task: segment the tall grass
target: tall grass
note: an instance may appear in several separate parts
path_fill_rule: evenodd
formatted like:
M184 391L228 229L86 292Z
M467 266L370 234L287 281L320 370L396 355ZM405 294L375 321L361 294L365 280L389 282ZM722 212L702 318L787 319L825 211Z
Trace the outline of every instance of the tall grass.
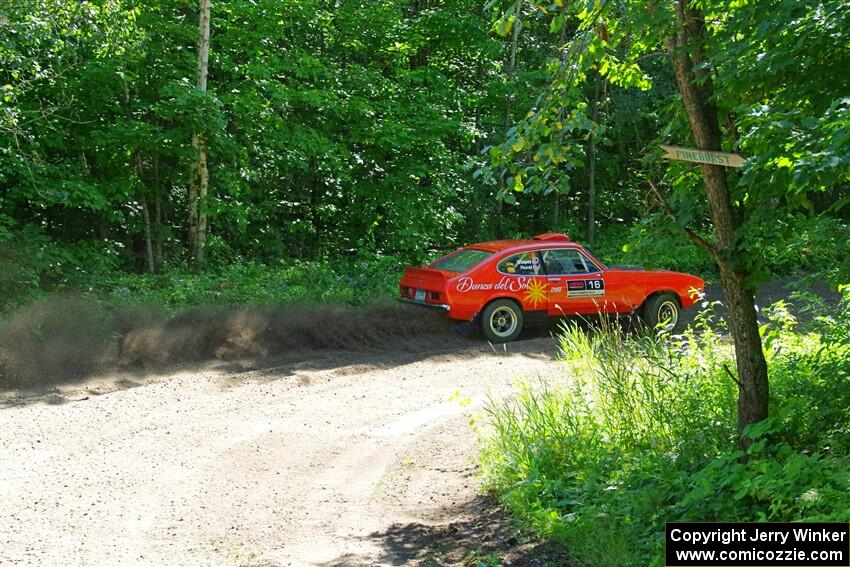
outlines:
M746 456L739 451L734 427L737 389L729 374L734 367L732 349L705 314L694 329L679 337L659 336L649 331L628 332L610 323L588 330L570 323L559 334L562 356L569 378L558 384L526 382L513 400L488 405L489 432L481 456L487 484L522 523L542 536L561 541L579 562L595 565L633 565L662 564L663 522L681 520L764 520L831 519L850 520L850 370L848 344L829 340L827 330L847 323L845 303L843 317L823 320L824 332L819 336L794 333L793 319L781 305L773 311L773 322L764 328L773 390L773 417L748 431L755 440Z

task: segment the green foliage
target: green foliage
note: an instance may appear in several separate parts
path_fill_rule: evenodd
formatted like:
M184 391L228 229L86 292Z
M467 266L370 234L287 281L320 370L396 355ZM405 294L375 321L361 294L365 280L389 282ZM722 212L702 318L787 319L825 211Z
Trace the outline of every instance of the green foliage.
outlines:
M31 225L3 239L0 248L0 313L13 309L51 291L73 288L85 288L115 272L120 260L118 246L114 243L104 243L100 246L88 240L64 245L60 245Z
M398 259L390 257L377 257L330 264L318 262L290 260L270 265L248 262L210 268L201 272L174 270L164 276L116 274L102 278L94 283L91 292L118 305L132 303L160 305L174 312L193 306L212 305L281 305L295 303L342 303L352 305L361 305L373 299L384 298L396 293L402 265Z
M14 219L18 228L34 226L61 244L122 240L124 268L140 269L143 262L143 202L149 206L154 240L164 252L155 262L164 268L182 261L180 242L186 228L185 199L193 153L190 143L192 133L203 133L208 145L212 188L207 208L219 248L235 256L275 261L284 256L313 259L352 253L416 253L462 239L481 229L477 220L467 220L464 213L478 195L463 164L477 152L475 140L494 132L499 109L488 109L490 90L500 79L496 69L502 45L488 33L489 21L467 3L445 0L437 11L414 8L403 2L384 4L345 3L331 8L318 2L221 2L213 6L210 90L204 94L195 88L193 51L197 26L192 4L156 1L129 4L120 0L77 3L18 0L0 18L0 120L0 192L4 219ZM474 126L469 119L476 112L482 117ZM3 219L0 234L9 230Z
M681 229L661 214L653 214L631 227L630 231L620 242L625 242L622 246L620 253L623 263L634 263L650 269L672 269L700 275L713 279L716 269L713 260L705 250L695 247L690 241L681 238Z
M406 1L322 3L224 0L213 5L209 91L195 89L196 6L190 2L103 0L80 2L14 0L0 16L0 243L13 242L1 252L0 302L20 302L38 291L79 284L85 289L112 269L134 274L146 270L146 210L156 271L185 271L186 199L194 153L190 142L193 132L206 136L211 180L208 253L214 274L228 263L274 265L289 257L308 262L377 255L415 259L432 250L503 236L523 236L560 228L579 241L588 237L590 146L594 146L596 246L609 261L710 273L709 262L680 232L684 225L710 236L698 173L685 164L661 163L652 149L659 141L687 143L688 131L660 42L672 18L667 9L648 14L641 2L486 3L444 0L424 6ZM712 17L707 55L713 68L729 145L749 158L736 182L735 199L748 206L740 244L755 259L749 268L758 276L804 270L825 273L836 281L850 271L844 243L847 239L848 111L845 75L847 12L838 0L815 4L794 0L770 0L769 5L716 0L699 4ZM652 174L667 189L678 219L662 219L644 180Z
M665 521L774 521L817 520L848 521L850 506L846 488L850 478L850 355L847 343L833 340L830 333L846 328L850 298L822 321L823 335L804 335L794 331L794 320L780 304L771 311L772 322L764 328L768 348L774 416L747 430L753 441L745 455L738 450L733 425L737 392L725 369L731 362L731 350L703 317L696 330L676 338L626 334L617 328L588 331L567 325L561 335L562 354L572 375L562 384L524 384L514 401L490 405L488 412L491 429L481 456L487 483L520 521L539 534L559 540L584 563L595 565L662 565L663 529Z
M0 312L7 308L13 308L28 301L38 295L40 284L40 270L47 266L39 254L40 239L28 231L13 241L10 234L2 239L2 247L0 247Z
M711 80L725 147L747 157L743 170L728 172L733 186L732 202L744 222L736 237L734 261L758 282L771 274L816 265L815 269L846 274L846 247L835 246L847 238L850 125L846 74L841 71L848 58L848 9L843 0L812 3L800 0L771 0L767 2L712 0L692 3L707 21L706 45L694 46L705 59L697 73ZM666 187L675 222L658 223L651 210L640 210L633 201L622 215L610 202L601 207L603 217L625 217L637 222L629 244L652 264L662 264L675 254L683 266L706 269L706 255L692 251L681 230L686 226L711 239L702 176L693 164L660 160L654 148L660 143L693 145L691 129L670 71L666 41L672 33L675 1L649 11L643 1L604 2L540 4L554 31L571 30L560 53L547 62L548 81L532 108L508 131L506 140L490 149L490 163L480 171L487 176L508 178L502 198L513 204L521 191L574 193L588 175L591 144L595 142L596 167L602 166L600 194L643 198L651 206L657 197L646 199L649 176ZM827 262L810 262L811 257L798 258L815 241L823 242L833 253ZM588 110L592 104L599 109L597 121ZM679 240L669 237L678 224ZM784 230L802 224L804 231ZM802 212L810 218L806 223L798 218ZM626 147L627 138L638 147ZM671 244L674 254L663 253Z

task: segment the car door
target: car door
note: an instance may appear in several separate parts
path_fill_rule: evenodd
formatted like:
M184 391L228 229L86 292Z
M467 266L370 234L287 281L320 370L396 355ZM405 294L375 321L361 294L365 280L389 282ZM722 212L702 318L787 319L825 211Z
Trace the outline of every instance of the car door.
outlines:
M507 257L498 264L497 270L501 275L501 279L495 286L494 290L500 293L507 293L519 301L524 311L543 311L548 309L547 302L547 290L546 278L539 250L532 250L511 255Z
M548 292L547 313L552 316L583 314L594 314L601 311L606 311L606 287L605 274L601 267L577 248L559 248L542 251L542 259L547 275Z

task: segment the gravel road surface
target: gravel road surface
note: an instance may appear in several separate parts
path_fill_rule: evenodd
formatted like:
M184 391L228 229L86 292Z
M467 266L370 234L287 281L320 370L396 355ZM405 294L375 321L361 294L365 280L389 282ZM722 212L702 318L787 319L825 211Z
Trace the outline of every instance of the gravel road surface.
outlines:
M47 565L393 565L427 563L433 559L403 526L450 526L473 520L480 485L475 466L476 434L469 421L479 414L488 396L507 396L517 378L556 377L564 370L553 359L554 341L540 336L497 350L479 341L462 340L445 352L366 353L326 352L302 359L274 359L202 369L189 367L167 376L109 376L35 395L0 397L0 564Z

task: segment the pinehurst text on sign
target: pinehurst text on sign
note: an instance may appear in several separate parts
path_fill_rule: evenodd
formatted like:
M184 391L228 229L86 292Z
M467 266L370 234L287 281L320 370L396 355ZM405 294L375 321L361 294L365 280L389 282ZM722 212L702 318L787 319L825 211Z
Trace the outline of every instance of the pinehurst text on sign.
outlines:
M662 158L677 160L718 165L729 167L741 167L744 162L744 158L738 154L725 152L710 151L693 148L686 148L674 146L662 145L660 147L667 152Z

